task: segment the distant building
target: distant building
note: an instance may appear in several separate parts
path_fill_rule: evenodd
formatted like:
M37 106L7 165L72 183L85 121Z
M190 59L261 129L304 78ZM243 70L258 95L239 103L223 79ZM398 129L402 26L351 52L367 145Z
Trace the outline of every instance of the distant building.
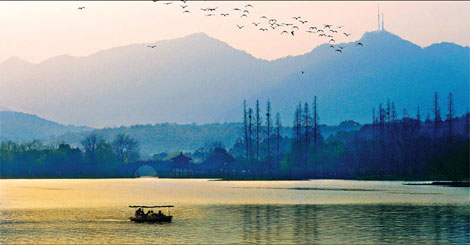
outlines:
M185 156L181 151L180 154L178 156L171 158L172 163L173 161L171 168L171 172L181 174L191 172L192 166L193 165L189 162L193 159L192 158Z

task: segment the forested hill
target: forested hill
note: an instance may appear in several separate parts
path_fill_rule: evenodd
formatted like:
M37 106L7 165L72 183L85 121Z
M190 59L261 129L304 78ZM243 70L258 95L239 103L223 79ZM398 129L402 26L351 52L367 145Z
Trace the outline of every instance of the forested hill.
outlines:
M94 131L110 142L116 135L123 133L129 135L137 140L140 145L140 149L143 158L162 152L187 151L193 151L207 143L219 142L228 148L232 147L235 142L241 135L242 123L219 123L199 125L195 124L187 124L163 123L165 124L143 125L136 125L128 127L122 127L98 129ZM346 121L336 126L320 125L321 133L326 137L340 131L346 131L359 130L361 125L352 121ZM66 142L73 145L79 145L80 140L87 136L91 132L76 132L72 133L68 133L58 137L52 137L47 140L50 142ZM283 127L282 134L286 136L291 136L293 130L288 127Z

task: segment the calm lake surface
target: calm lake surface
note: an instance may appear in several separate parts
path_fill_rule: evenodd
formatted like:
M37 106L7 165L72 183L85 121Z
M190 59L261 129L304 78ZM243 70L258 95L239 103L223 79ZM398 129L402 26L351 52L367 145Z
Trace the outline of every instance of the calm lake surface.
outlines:
M273 243L298 244L313 243L328 244L351 243L367 244L376 243L380 244L439 243L470 243L470 193L468 188L453 188L437 186L405 186L403 182L324 180L300 181L224 181L140 178L136 179L105 179L29 180L0 180L0 243L166 243L170 244L181 243ZM172 211L175 220L170 224L136 224L127 220L134 212L127 205L159 205L172 204L176 206Z

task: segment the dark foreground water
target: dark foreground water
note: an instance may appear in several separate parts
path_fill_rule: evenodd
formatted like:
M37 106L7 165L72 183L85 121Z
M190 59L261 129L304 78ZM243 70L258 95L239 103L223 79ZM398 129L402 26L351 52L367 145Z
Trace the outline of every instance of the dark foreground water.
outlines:
M313 243L328 244L351 243L365 244L452 243L470 243L470 203L468 189L427 186L405 186L400 182L381 182L324 180L284 182L226 182L202 180L115 179L111 180L0 180L0 243L195 243L275 243L298 244ZM132 211L127 205L143 205L174 204L174 222L170 224L136 224L129 221Z

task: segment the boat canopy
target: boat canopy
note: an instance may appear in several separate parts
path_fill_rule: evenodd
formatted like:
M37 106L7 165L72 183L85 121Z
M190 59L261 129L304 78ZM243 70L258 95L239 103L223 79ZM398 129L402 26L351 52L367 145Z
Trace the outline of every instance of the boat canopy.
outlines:
M175 206L172 205L164 205L160 206L128 206L131 208L171 208Z

